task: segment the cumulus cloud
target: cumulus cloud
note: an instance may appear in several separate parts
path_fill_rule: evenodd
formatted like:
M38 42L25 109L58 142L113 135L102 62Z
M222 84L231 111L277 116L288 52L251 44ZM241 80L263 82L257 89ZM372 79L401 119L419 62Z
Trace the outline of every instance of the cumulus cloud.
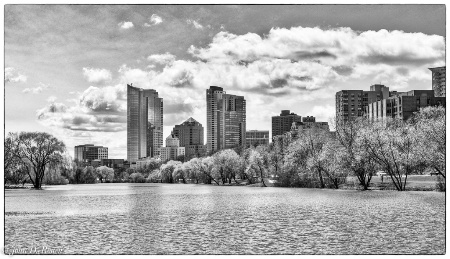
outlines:
M26 88L21 92L25 93L38 94L50 88L50 85L40 82L39 85L39 86L32 88Z
M115 86L97 87L91 86L88 88L80 95L79 100L80 105L85 108L92 112L111 113L122 113L126 112L126 85L117 85Z
M166 64L170 64L174 62L176 57L168 52L164 53L166 54L156 54L148 56L147 59L149 61L152 63L165 65Z
M124 21L122 22L121 22L117 25L122 29L129 29L133 27L134 27L133 23L129 21Z
M139 85L142 81L146 86L151 79L152 79L156 72L152 71L145 71L137 68L133 68L129 67L125 64L123 64L119 69L118 71L119 75L119 79L122 84L128 84L135 83L135 85Z
M188 22L186 23L190 25L192 24L196 29L203 30L204 26L199 23L198 22L194 20L189 19L185 22Z
M68 107L61 103L52 103L41 109L37 110L37 119L43 124L50 127L55 127L72 131L99 132L117 132L126 130L126 117L117 115L96 116L96 115L85 113L77 107Z
M52 103L56 101L57 99L58 98L54 96L50 96L47 98L47 102L51 102Z
M36 114L39 121L48 126L74 131L99 132L117 132L126 130L126 87L119 85L114 86L109 86L100 88L91 86L78 96L78 103L73 106L67 106L64 104L55 102L56 98L51 98L47 99L50 103L44 108L37 110Z
M93 68L85 67L81 70L83 70L83 75L87 80L88 82L95 83L103 83L111 80L112 78L111 72L109 70L105 69Z
M5 83L9 82L13 82L14 83L19 82L23 83L27 81L27 76L24 75L18 72L17 71L15 68L11 67L6 67L5 70Z
M269 67L266 74L270 76L270 80L258 78L258 73L252 75L246 88L255 92L254 82L260 81L260 92L273 93L266 89L285 89L278 91L287 93L286 88L295 88L307 90L322 89L331 85L335 82L364 77L379 81L398 89L405 88L411 79L425 80L430 77L427 67L443 65L445 52L445 42L443 37L436 35L428 35L421 33L406 33L402 31L389 31L385 30L360 32L347 28L336 28L328 29L300 27L287 28L274 28L266 35L262 37L254 33L249 33L242 35L237 35L227 32L218 32L208 46L201 48L191 46L187 51L196 59L211 64L220 64L227 69L236 66L244 66L250 69L256 65ZM276 67L282 65L283 69L277 72ZM304 75L299 75L294 71L302 71Z
M149 20L151 22L149 23L145 23L144 26L146 27L150 27L154 25L157 25L163 22L162 18L159 16L155 14L152 14L152 15Z
M406 33L402 31L388 31L384 30L376 31L357 32L349 28L338 28L330 29L295 27L290 29L282 28L272 28L267 36L262 37L254 33L249 33L242 35L237 35L227 32L219 32L207 48L190 47L189 51L193 56L203 60L241 61L252 62L265 58L289 59L295 62L300 60L319 61L324 64L336 66L355 63L379 63L395 65L404 63L414 65L426 64L442 59L445 51L445 45L443 37L435 35L428 35L421 33Z

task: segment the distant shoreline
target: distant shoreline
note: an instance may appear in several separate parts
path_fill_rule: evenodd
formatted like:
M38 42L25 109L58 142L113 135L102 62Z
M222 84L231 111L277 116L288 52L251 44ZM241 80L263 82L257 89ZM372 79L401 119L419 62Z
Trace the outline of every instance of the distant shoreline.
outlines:
M435 184L435 176L425 175L413 175L408 177L408 182L406 186L406 191L430 191L439 192ZM371 183L370 190L388 191L395 190L395 188L391 182L389 177L384 177L384 181L381 183L381 177L377 176L373 176ZM247 184L246 180L236 183L234 182L230 184L227 183L218 185L216 184L208 184L188 182L187 184L200 185L223 186L233 186L256 187L264 187L262 183L260 182L252 184ZM344 184L338 189L334 189L326 188L332 190L360 190L357 179L353 179L353 177L349 177L348 182ZM19 185L9 185L4 187L5 190L22 189L33 189L33 186L30 184L26 184L25 186ZM288 187L277 187L274 183L270 183L266 177L265 181L266 187L288 188L311 189L321 189L319 188L310 188ZM185 183L164 183L154 182L152 184L183 184ZM114 183L95 183L91 184L80 184L81 185L110 184L116 184ZM123 182L117 184L139 184L137 183ZM62 185L43 185L43 188L51 186L64 186ZM80 185L78 184L67 184L73 186ZM141 184L146 184L151 182L145 183L138 183Z

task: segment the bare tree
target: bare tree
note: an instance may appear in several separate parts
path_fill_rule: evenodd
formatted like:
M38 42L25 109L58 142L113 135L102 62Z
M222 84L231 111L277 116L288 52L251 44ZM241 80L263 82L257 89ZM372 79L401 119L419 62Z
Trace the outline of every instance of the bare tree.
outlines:
M213 181L218 185L219 185L219 181L218 183L213 176L212 171L214 166L212 157L207 157L203 158L195 158L191 160L192 166L197 173L201 175L205 176L208 181L209 185Z
M182 164L181 162L173 160L171 160L161 166L160 169L162 178L163 178L170 183L173 183L174 181L174 171L176 168L178 166Z
M345 168L351 171L353 175L357 177L359 184L363 187L363 191L369 188L372 177L376 172L377 166L376 162L368 152L364 143L364 139L360 134L371 126L367 121L359 120L352 120L350 121L336 121L336 139L343 148L343 153L339 162Z
M417 150L419 154L418 158L422 159L427 166L435 170L437 174L441 176L445 179L446 175L446 166L445 162L446 150L446 136L445 113L445 108L440 106L436 107L429 107L423 108L412 117L410 122L413 124L416 129L416 134L417 140L420 144Z
M417 149L418 143L415 137L415 130L413 126L399 119L389 120L386 119L386 121L373 123L370 128L363 133L366 148L369 153L381 167L385 170L392 180L394 185L398 191L403 191L406 189L407 177L421 168L420 164L423 163L417 157Z
M65 150L65 144L46 132L22 132L20 133L11 135L13 144L14 156L24 162L27 167L27 173L35 189L41 189L42 182L46 169L50 162L54 161L62 157L61 155Z
M344 155L344 148L336 141L329 140L323 147L320 154L318 159L321 160L322 167L323 171L328 179L329 186L338 190L340 185L346 182L347 173L344 167L343 169L341 161Z
M302 144L307 146L308 153L307 166L310 170L317 173L320 183L320 188L326 188L325 183L324 176L326 168L324 162L321 158L321 153L324 146L329 140L329 133L323 130L316 128L308 129L303 130L299 137Z

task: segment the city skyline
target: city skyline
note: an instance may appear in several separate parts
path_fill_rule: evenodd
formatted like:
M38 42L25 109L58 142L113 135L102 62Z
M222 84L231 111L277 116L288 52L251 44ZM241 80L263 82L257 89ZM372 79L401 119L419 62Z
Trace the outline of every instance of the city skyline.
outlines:
M46 131L63 140L72 156L74 146L88 143L109 146L109 158L126 158L126 83L145 89L155 89L164 100L164 137L168 135L173 127L191 117L206 125L205 89L216 85L235 95L244 96L247 104L247 130L266 130L271 128L271 117L278 115L281 110L290 110L302 116L311 115L324 122L335 116L335 92L343 90L367 89L372 85L380 83L395 91L431 90L432 77L428 68L445 66L445 6L441 5L301 6L210 6L90 6L6 5L5 10L5 132L26 131ZM348 19L346 13L358 14Z

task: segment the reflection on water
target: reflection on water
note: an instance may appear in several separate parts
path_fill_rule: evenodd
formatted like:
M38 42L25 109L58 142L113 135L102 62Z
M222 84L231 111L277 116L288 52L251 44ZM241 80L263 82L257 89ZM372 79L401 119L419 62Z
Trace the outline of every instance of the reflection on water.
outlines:
M412 254L445 254L445 197L443 193L430 192L358 191L220 186L169 184L98 184L94 185L72 185L47 187L45 191L25 190L7 190L5 201L5 247L25 248L34 246L60 248L67 254Z

